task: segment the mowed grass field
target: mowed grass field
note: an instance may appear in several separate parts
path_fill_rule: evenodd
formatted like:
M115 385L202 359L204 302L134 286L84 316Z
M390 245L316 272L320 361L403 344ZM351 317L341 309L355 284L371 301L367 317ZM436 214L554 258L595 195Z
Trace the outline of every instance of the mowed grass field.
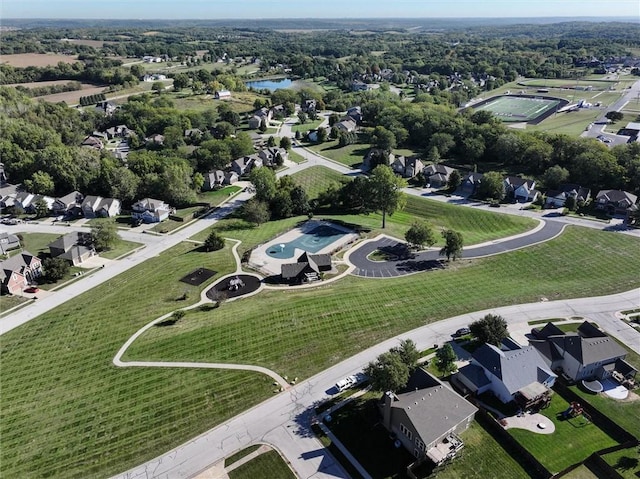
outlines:
M546 112L555 108L560 104L560 100L539 99L520 97L513 95L507 96L500 96L476 108L476 110L489 111L502 121L509 122L525 122L533 120Z
M201 265L218 271L216 278L235 269L229 249L204 254L192 243L185 242L25 325L2 336L1 364L2 409L0 413L0 473L7 477L105 477L150 459L272 395L271 380L255 373L143 368L119 369L110 364L115 352L138 328L161 315L196 301L199 290L177 280ZM254 298L227 303L210 312L191 311L176 326L152 329L131 347L126 359L232 361L264 365L282 374L305 378L387 337L442 318L499 305L536 301L541 297L559 298L625 291L639 285L640 256L629 254L640 246L639 240L621 235L570 227L560 238L545 244L473 262L457 262L443 270L380 282L351 277L309 290L263 292ZM246 249L289 229L300 217L249 228L239 220L225 220L218 227L226 236L241 238ZM186 290L188 300L176 301ZM615 277L616 281L597 280Z
M38 67L42 67L56 65L60 62L67 63L74 63L78 61L76 55L65 55L50 53L45 54L35 53L24 53L20 54L13 54L1 55L0 62L15 67L23 68L31 66Z

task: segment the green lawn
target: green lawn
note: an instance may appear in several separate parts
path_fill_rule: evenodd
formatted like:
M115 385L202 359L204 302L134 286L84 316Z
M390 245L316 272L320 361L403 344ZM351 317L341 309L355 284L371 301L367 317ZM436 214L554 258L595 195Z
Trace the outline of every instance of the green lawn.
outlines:
M220 189L208 191L201 192L198 196L198 202L208 203L212 206L217 206L223 202L229 199L229 197L238 192L243 188L236 186L231 185Z
M228 475L229 479L254 479L259 477L273 479L296 479L296 476L282 458L277 451L273 450L265 453L261 454L250 461L229 472Z
M226 458L225 459L225 467L229 467L232 464L238 461L244 457L252 453L257 450L261 445L257 444L241 450L238 452Z
M0 315L15 307L25 303L29 300L20 296L8 295L0 295Z
M603 458L607 463L615 468L618 473L622 475L626 479L637 479L640 475L640 454L637 447L614 452L603 456Z
M107 251L100 252L99 255L104 258L109 259L115 259L132 251L142 245L141 243L133 242L121 239L113 248Z
M580 462L598 450L618 444L593 423L589 423L581 416L567 420L558 420L557 415L569 408L569 403L557 394L554 394L549 407L540 412L552 420L556 428L553 434L539 434L521 429L508 429L509 433L515 438L549 470L553 473L559 472L570 465Z
M379 281L350 276L338 282L313 289L284 292L266 291L260 294L260 301L238 301L225 304L214 312L215 322L211 322L211 314L192 313L176 328L153 329L141 336L128 352L128 359L211 361L230 361L260 364L283 374L304 378L388 337L443 318L496 305L536 302L542 296L557 299L565 297L587 296L629 289L639 284L635 264L640 267L640 258L633 258L625 253L640 244L640 240L589 230L569 227L557 240L521 250L480 260L454 263L447 269L385 281ZM603 289L590 278L607 275L616 275L618 281ZM429 291L418 299L405 293L407 288L418 291ZM534 276L521 277L522 268L536 272ZM590 248L595 248L601 254L583 255ZM234 231L226 230L224 235L234 237ZM351 338L350 342L341 341L346 336Z
M299 132L304 133L308 131L316 129L322 122L323 120L322 118L318 118L318 119L314 121L308 120L306 123L302 124L298 123L292 127L292 132L296 132L301 131Z
M307 193L308 196L311 200L317 198L321 192L325 191L330 184L341 185L343 181L346 177L340 173L322 166L312 166L297 173L292 176L296 183L303 187Z
M296 163L302 163L307 161L308 160L296 152L292 150L290 150L288 156L290 161L292 161Z
M319 144L313 144L309 145L310 149L332 160L350 167L355 167L361 164L365 155L370 150L370 145L357 144L353 144L342 147L338 146L338 141L334 140Z
M25 250L36 256L43 254L49 254L49 250L48 245L62 235L46 233L19 233L22 237L22 242L23 251ZM19 249L11 251L11 257L21 251Z
M225 371L139 368L119 369L110 364L117 349L141 326L163 314L197 301L200 289L178 282L180 277L202 265L219 272L211 281L234 270L229 243L224 250L204 254L192 243L185 242L34 320L2 336L1 350L0 473L3 477L105 477L132 467L211 428L273 394L270 378L254 373ZM127 358L234 361L263 365L283 374L305 378L384 339L442 318L501 305L537 301L541 295L554 299L620 292L639 286L640 257L627 253L640 247L639 239L570 226L562 236L551 242L486 259L454 263L445 270L382 281L352 277L310 290L262 292L259 297L226 303L211 312L190 312L175 326L151 329L133 345ZM235 218L216 225L225 236L243 239L242 252L292 227L299 217L251 228ZM187 301L176 301L186 290L189 294ZM419 295L406 295L407 290L427 292ZM616 277L616 282L596 279Z

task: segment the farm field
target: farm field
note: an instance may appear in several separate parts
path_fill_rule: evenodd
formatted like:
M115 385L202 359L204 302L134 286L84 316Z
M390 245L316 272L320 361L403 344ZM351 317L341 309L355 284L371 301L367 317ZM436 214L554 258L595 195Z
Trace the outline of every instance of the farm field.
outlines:
M15 87L20 86L26 88L34 88L47 86L58 85L65 85L74 82L74 80L51 80L53 81L30 82L25 83L21 83L7 84L2 86ZM89 86L95 86L88 84L81 84Z
M271 380L260 375L225 371L120 369L111 366L113 355L133 332L156 317L195 302L200 290L177 280L197 267L208 266L219 272L213 280L235 269L227 244L224 250L204 254L194 243L184 242L163 254L23 326L3 336L1 357L3 367L0 462L3 475L10 477L39 476L93 477L113 474L152 457L204 431L271 395ZM260 292L260 298L232 302L210 312L190 311L176 327L154 329L135 342L127 358L199 360L236 360L270 367L278 372L304 378L385 338L441 318L498 305L535 301L541 296L557 298L609 293L637 287L640 258L625 253L639 246L638 239L570 227L559 239L527 249L472 262L457 262L445 270L386 281L370 281L353 277L310 290ZM233 218L217 225L226 237L242 238L244 251L292 227L301 218L293 218L252 228ZM409 288L430 292L417 298L403 294ZM593 278L618 277L615 283L600 283ZM520 275L521 270L536 270L536 275ZM347 334L353 341L335 340ZM597 248L601 255L584 254ZM186 301L175 300L188 292Z
M7 64L15 67L24 68L29 66L42 67L56 65L60 62L67 63L75 63L77 61L77 56L56 54L50 53L45 54L33 53L24 53L20 54L14 54L2 55L0 58L0 63Z
M105 43L114 43L112 42L108 42L100 40L78 39L74 39L62 38L59 42L80 45L84 45L93 47L98 49L103 47Z
M105 86L98 86L87 84L83 84L83 88L80 90L65 92L42 96L37 98L53 103L64 102L71 106L79 103L81 97L86 96L103 93L108 88Z

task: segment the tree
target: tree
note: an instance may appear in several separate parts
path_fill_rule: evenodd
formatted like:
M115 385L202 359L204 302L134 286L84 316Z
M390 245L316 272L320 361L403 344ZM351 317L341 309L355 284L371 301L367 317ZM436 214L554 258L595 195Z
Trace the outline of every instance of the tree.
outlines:
M507 322L500 315L488 314L481 319L470 324L469 329L475 338L482 343L492 344L496 346L500 345L503 339L508 338Z
M43 264L43 271L45 276L45 280L52 283L64 278L69 271L70 267L69 263L65 260L59 257L53 258L49 257L44 259Z
M477 192L477 196L481 199L485 199L502 200L505 195L505 187L502 175L497 172L491 171L484 174L478 187Z
M452 347L448 342L436 351L436 366L443 376L447 375L456 371L457 367L455 363L457 357Z
M624 114L618 111L610 111L605 114L605 117L613 122L620 121L624 118Z
M276 190L276 177L273 170L265 167L253 168L249 176L249 179L255 188L256 194L256 198L261 201L270 201L275 196Z
M267 146L271 148L271 147L275 147L276 143L275 137L271 135L271 136L268 137L267 142Z
M435 235L433 230L429 223L416 221L411 226L404 235L407 242L411 247L419 249L424 249L425 245L430 248L436 242Z
M50 195L54 194L55 189L55 185L53 179L49 173L42 171L37 171L33 174L31 179L25 179L23 182L24 189L32 193L44 195Z
M460 174L457 169L456 171L455 168L450 175L447 184L447 186L450 191L454 191L460 186L462 182L462 178Z
M280 148L283 148L287 150L290 150L292 146L292 143L290 138L285 136L281 138L279 144Z
M185 88L189 85L189 78L187 74L183 73L177 73L174 78L173 87L175 91L179 91Z
M48 216L49 212L49 208L46 201L41 198L36 201L34 205L35 207L35 214L37 218L42 218Z
M370 362L363 372L370 378L373 390L384 391L395 391L405 386L408 381L410 372L408 366L402 360L399 354L390 351L379 355L375 362Z
M260 122L259 126L259 130L261 133L265 133L267 130L267 124L265 119L263 118Z
M246 221L255 225L259 225L268 222L271 214L267 203L256 199L257 198L252 198L245 203L242 208L242 216Z
M393 132L389 130L382 126L376 126L372 133L371 138L371 143L374 148L377 148L385 152L390 153L392 149L396 147L396 138Z
M406 201L405 195L401 190L408 185L405 180L395 175L390 167L386 165L379 165L374 168L368 182L369 197L373 211L382 211L382 228L386 227L386 215L392 215L397 210L402 210Z
M576 211L577 207L577 204L576 197L572 196L568 196L565 201L565 202L564 206L571 211Z
M209 234L204 243L204 247L207 252L220 250L220 249L224 248L225 242L224 238L218 234L217 230L212 229Z
M558 165L554 165L545 171L542 176L542 180L545 186L549 189L557 189L559 186L567 181L569 177L569 171L566 169Z
M327 139L328 134L326 129L320 126L317 130L317 141L318 143L322 143L326 141Z
M161 94L164 90L164 85L162 82L158 81L157 81L153 83L151 89L152 91L158 93L156 94Z
M405 339L407 340L402 340L399 347L392 348L391 352L398 354L404 364L406 364L409 369L410 373L417 367L421 355L417 348L415 343L410 339Z
M452 257L454 262L461 254L463 250L463 238L461 233L451 230L446 230L442 232L442 235L445 240L445 245L440 251L440 256L446 256L448 262Z
M293 213L297 215L298 214L306 214L310 211L310 207L308 197L306 192L302 186L296 185L290 192L290 196L292 204Z
M298 115L299 123L301 124L305 124L307 121L307 115L303 112L299 112Z
M103 219L91 225L91 236L94 248L98 251L104 251L113 248L119 240L116 223L111 217L107 219Z

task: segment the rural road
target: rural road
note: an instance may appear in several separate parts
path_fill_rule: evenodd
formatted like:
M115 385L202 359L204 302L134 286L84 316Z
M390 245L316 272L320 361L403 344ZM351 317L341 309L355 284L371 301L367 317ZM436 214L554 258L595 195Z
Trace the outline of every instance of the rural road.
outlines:
M503 316L512 328L529 328L527 322L546 318L579 317L596 321L606 332L622 341L636 352L640 354L640 333L614 316L616 311L638 307L640 303L640 288L628 292L609 296L524 304L471 313L436 322L387 340L352 357L308 379L165 454L115 477L119 479L176 479L193 477L235 452L256 443L266 443L277 448L290 463L299 478L330 479L349 477L315 438L310 428L314 417L313 408L316 403L330 397L334 383L346 376L360 372L366 364L404 339L412 339L421 350L450 340L452 332L480 318L489 312Z

